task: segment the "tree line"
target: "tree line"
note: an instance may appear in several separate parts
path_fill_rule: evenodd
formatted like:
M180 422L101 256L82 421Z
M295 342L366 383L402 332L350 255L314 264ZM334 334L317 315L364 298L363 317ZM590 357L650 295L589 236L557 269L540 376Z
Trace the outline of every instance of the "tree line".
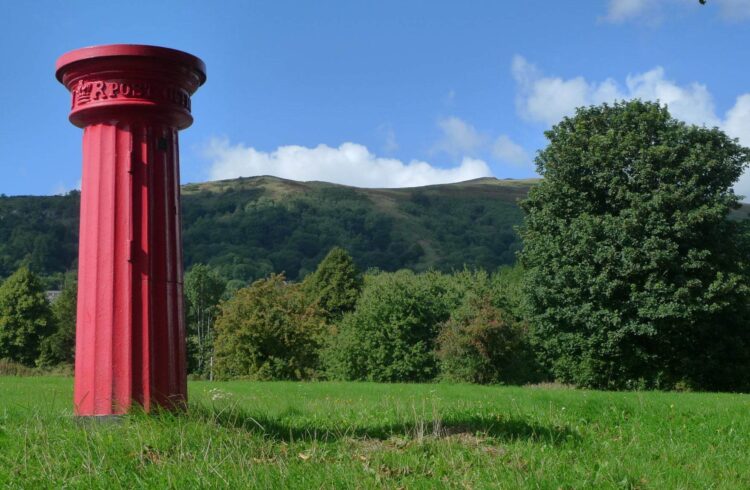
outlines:
M217 378L282 379L330 379L390 382L442 380L493 383L523 383L542 379L528 343L528 330L519 315L519 269L506 268L494 273L465 270L453 273L400 271L394 272L371 271L360 273L346 250L334 248L313 272L300 283L290 283L281 275L272 275L238 291L233 297L222 303L215 325L214 374Z

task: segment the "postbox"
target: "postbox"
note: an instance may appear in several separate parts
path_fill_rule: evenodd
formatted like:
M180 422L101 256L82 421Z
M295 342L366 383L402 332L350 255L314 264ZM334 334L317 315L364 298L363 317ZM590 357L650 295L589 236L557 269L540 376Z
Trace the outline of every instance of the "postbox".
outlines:
M71 92L70 122L83 129L83 162L81 192L74 402L77 416L109 416L127 413L135 402L148 412L156 408L177 409L185 406L187 397L185 326L183 303L183 265L182 260L178 131L192 125L191 97L206 80L205 64L188 53L162 47L120 44L89 47L67 52L56 61L56 78Z

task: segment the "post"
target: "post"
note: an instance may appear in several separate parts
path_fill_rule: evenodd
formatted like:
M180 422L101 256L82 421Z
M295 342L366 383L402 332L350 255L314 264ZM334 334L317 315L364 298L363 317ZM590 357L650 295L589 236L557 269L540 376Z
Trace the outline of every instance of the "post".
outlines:
M173 409L183 407L187 400L185 328L183 306L183 271L181 242L178 131L192 125L190 96L206 81L205 63L190 54L162 47L134 45L109 45L84 48L64 54L56 63L56 78L71 91L72 105L69 120L83 129L83 166L80 229L74 401L77 416L106 416L126 413L135 401L148 411L158 407Z

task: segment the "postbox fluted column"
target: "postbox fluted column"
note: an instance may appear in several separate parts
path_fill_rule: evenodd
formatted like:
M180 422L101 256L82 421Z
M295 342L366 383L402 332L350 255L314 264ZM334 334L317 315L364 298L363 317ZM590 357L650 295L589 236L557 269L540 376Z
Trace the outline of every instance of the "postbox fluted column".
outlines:
M183 52L151 46L113 45L80 49L62 56L57 65L57 78L72 91L71 122L84 128L74 403L77 415L95 416L127 413L134 401L148 411L156 407L177 408L187 401L180 208L178 130L191 125L190 97L205 80L205 67L200 60Z

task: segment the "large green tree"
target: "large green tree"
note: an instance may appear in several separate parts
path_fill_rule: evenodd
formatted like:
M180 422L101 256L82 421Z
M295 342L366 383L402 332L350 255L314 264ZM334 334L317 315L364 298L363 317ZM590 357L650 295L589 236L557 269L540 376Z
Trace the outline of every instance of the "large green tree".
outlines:
M0 285L0 358L5 358L29 366L33 366L40 354L40 347L43 339L54 331L54 325L51 311L39 278L26 267L21 267Z
M643 387L672 387L681 382L699 389L747 389L750 382L750 333L746 321L748 310L748 250L741 238L741 224L727 219L728 213L739 205L732 187L750 160L750 152L716 128L689 126L671 117L666 107L656 103L632 101L578 109L574 117L566 118L546 133L550 143L536 158L537 169L543 180L522 204L527 214L522 233L524 249L520 257L526 269L525 289L537 344L557 379L585 386L610 388Z

